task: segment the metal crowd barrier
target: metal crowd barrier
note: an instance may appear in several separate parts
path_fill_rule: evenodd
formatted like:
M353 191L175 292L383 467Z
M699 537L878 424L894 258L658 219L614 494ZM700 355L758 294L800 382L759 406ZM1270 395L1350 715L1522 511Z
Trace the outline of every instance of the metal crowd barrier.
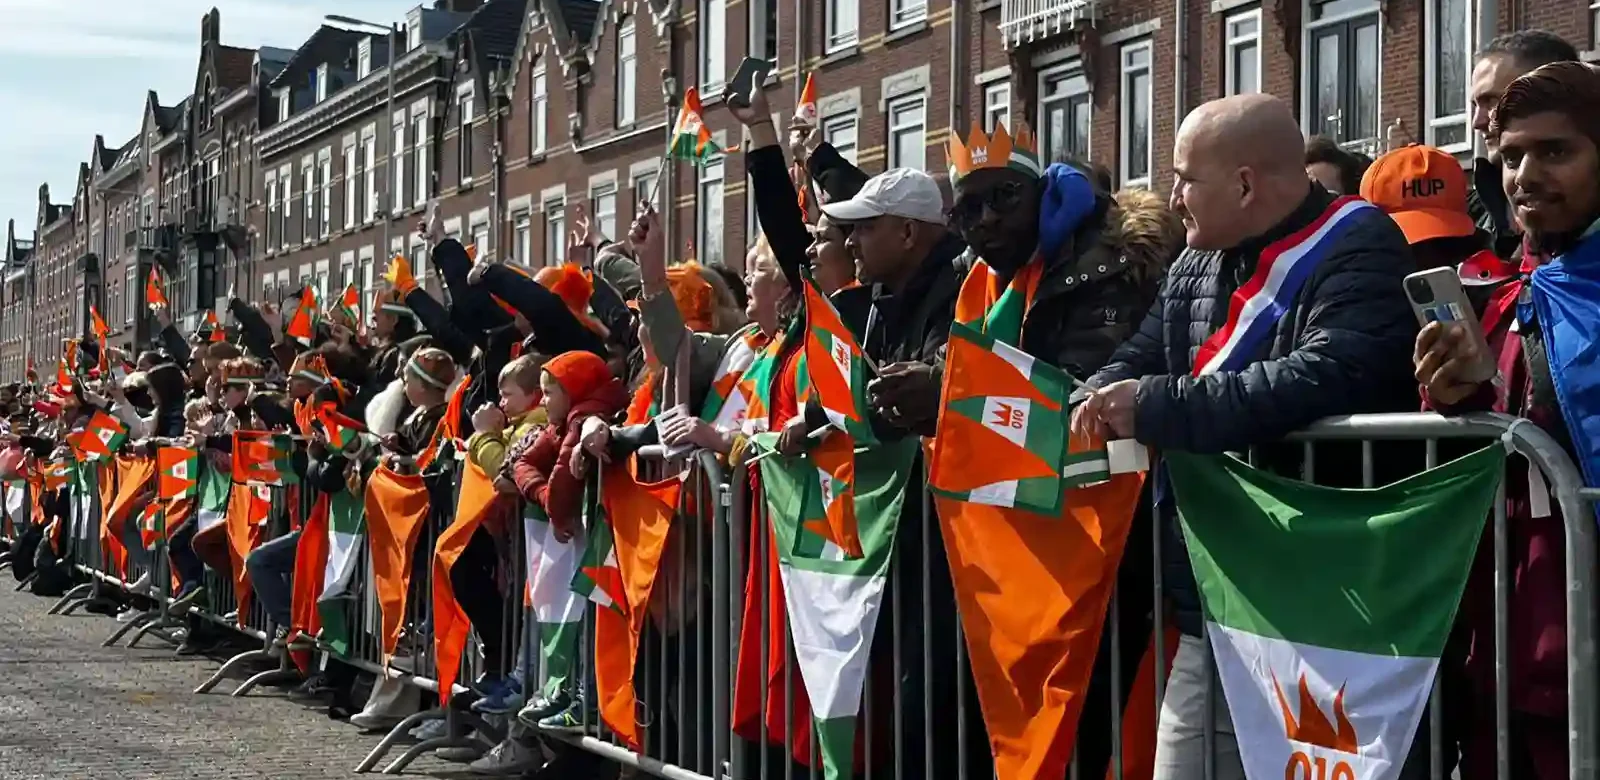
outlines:
M769 526L764 505L752 507L747 470L727 473L714 455L695 454L652 597L635 673L644 745L634 753L584 709L581 733L544 736L657 776L677 780L763 780L821 776L816 747L807 761L796 761L791 724L783 723L783 744L746 741L731 723L746 577L753 573L764 586L770 563L766 554L749 561L749 549L764 549ZM993 777L947 574L930 497L923 494L916 523L904 523L889 581L861 712L860 777ZM1348 469L1358 451L1361 486L1374 487L1395 462L1409 460L1415 470L1441 464L1454 446L1500 442L1542 474L1565 520L1568 757L1571 778L1600 780L1594 626L1595 504L1600 489L1586 487L1571 460L1551 437L1527 421L1491 413L1451 418L1430 414L1389 414L1326 419L1275 447L1298 450L1299 478L1316 483L1331 459ZM466 652L449 707L427 707L397 724L356 768L369 772L419 723L443 718L447 735L412 745L382 771L397 774L417 757L442 747L489 746L523 726L471 712L473 677L483 672L519 676L528 699L539 687L537 623L520 604L527 569L521 522L512 521L500 552L506 575L498 585L508 601L501 627L500 669L483 669L476 633ZM1166 680L1167 607L1161 598L1162 556L1159 528L1135 529L1134 539L1150 539L1147 552L1129 545L1121 566L1151 565L1149 592L1142 597L1119 588L1108 611L1101 652L1110 654L1110 683L1097 711L1084 711L1069 778L1124 777L1121 727L1130 668L1122 653L1145 639L1131 640L1123 621L1137 620L1153 645L1158 666L1153 704L1159 713ZM436 507L422 530L402 642L396 659L384 660L369 546L352 599L354 640L339 661L436 696L440 678L433 652L432 551L454 514L454 506ZM1506 506L1502 499L1490 518L1494 562L1496 778L1511 778L1507 599L1510 593ZM142 572L109 572L99 549L99 494L74 497L64 556L89 580L56 605L80 604L102 587L125 587ZM198 617L233 627L263 641L263 648L235 657L197 693L209 690L235 664L276 659L288 673L287 651L273 643L273 625L258 605L238 627L229 617L232 581L211 574L209 603L193 605ZM1428 777L1447 778L1454 760L1446 752L1439 683L1423 731ZM167 618L171 602L164 547L157 546L152 626ZM576 679L579 691L592 703L592 605L587 612ZM1214 708L1208 700L1204 727L1206 780L1216 777ZM787 658L781 669L761 669L783 676L782 710L791 713L799 676ZM762 587L759 612L764 622L772 609ZM286 494L276 498L273 527L287 503ZM1220 696L1213 673L1205 695ZM760 650L765 665L769 640L763 630ZM440 479L451 479L455 465L446 463ZM234 693L240 696L256 684L249 680Z

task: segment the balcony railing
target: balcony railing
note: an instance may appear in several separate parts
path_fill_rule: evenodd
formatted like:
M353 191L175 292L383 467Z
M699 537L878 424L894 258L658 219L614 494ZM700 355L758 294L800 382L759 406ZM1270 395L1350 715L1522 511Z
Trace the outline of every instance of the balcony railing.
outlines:
M1003 0L1000 28L1006 48L1012 48L1020 44L1050 37L1086 25L1092 25L1096 15L1097 0Z

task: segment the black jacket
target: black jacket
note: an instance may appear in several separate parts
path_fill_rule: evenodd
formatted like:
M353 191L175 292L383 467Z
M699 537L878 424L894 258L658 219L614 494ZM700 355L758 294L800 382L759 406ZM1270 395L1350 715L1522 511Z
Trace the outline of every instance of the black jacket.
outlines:
M1474 158L1472 171L1473 187L1469 193L1468 204L1469 210L1479 229L1488 234L1491 240L1490 248L1502 259L1510 259L1521 246L1521 234L1510 220L1509 201L1504 192L1501 166L1483 158Z
M1311 224L1335 198L1315 184L1301 206L1273 230L1230 251L1185 251L1171 268L1157 300L1138 331L1088 383L1097 388L1125 379L1138 379L1135 438L1155 448L1207 453L1245 450L1259 445L1257 465L1298 477L1302 447L1279 443L1288 434L1330 415L1415 410L1419 402L1409 363L1417 327L1402 288L1402 278L1414 266L1406 240L1392 221L1376 210L1359 216L1306 281L1253 363L1243 370L1191 377L1197 352L1206 339L1225 323L1230 296L1250 277L1262 248ZM1172 501L1160 501L1164 587L1176 609L1180 629L1198 634L1201 620L1199 601ZM1319 449L1316 479L1321 484L1360 484L1360 452L1330 458Z

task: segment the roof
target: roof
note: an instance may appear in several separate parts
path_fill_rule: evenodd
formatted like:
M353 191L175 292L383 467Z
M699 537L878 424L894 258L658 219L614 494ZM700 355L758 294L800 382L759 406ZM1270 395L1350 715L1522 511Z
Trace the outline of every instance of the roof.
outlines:
M142 154L142 133L139 133L113 153L112 149L107 149L107 157L114 160L108 171L139 158Z
M459 29L463 31L471 31L475 47L479 56L506 59L514 54L522 33L522 21L528 12L529 0L491 0L477 9ZM599 4L584 1L591 6Z
M374 60L378 60L379 45L386 36L322 25L292 55L278 74L273 77L269 85L274 88L281 87L293 79L326 62L340 62L364 39L374 39ZM374 61L374 68L379 67L379 63Z
M553 5L562 18L575 44L586 47L592 39L598 20L601 5L599 0L558 0Z
M121 155L122 147L115 147L105 144L102 137L97 136L97 142L100 142L102 153L96 157L100 170L96 172L97 175L108 172L114 168Z
M176 105L171 107L158 107L160 111L159 118L164 133L169 133L176 129L188 107L191 97L186 97Z
M226 92L250 86L256 52L251 49L223 45L219 44L215 51L215 66L217 85L221 91Z

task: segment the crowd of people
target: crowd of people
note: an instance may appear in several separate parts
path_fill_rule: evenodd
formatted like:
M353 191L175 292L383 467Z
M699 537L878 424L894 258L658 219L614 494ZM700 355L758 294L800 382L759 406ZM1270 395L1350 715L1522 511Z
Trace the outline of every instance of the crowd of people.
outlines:
M1110 188L1109 175L1086 160L1042 165L1022 128L1005 137L1010 164L974 162L945 176L900 168L869 177L800 123L781 134L763 95L725 104L752 139L744 160L760 229L739 272L675 258L648 203L624 236L603 236L580 218L575 243L582 262L530 271L481 257L444 233L436 213L420 226L447 296L441 302L396 258L368 319L352 306L330 306L305 340L290 332L301 303L231 301L228 317L185 336L161 309L160 347L130 357L86 337L72 346L74 372L0 390L8 477L37 482L42 465L69 455L69 439L101 411L119 420L136 450L187 445L226 472L237 430L301 434L292 465L306 490L357 497L375 468L422 475L439 506L454 506L450 485L431 470L439 441L452 439L509 504L532 506L559 545L582 535L585 474L652 445L708 450L734 466L751 457L755 434L775 433L780 457L811 448L831 422L797 387L802 353L783 337L804 313L808 284L822 290L877 371L867 391L872 427L882 441L936 434L946 342L972 269L982 267L996 296L1025 295L1014 347L1083 381L1070 422L1074 434L1199 453L1261 449L1266 467L1297 476L1302 449L1274 446L1288 434L1326 416L1389 411L1498 411L1524 417L1555 435L1587 471L1600 463L1582 408L1584 361L1545 337L1531 294L1538 267L1591 250L1600 213L1600 123L1582 106L1600 104L1600 75L1554 34L1526 30L1497 39L1479 55L1472 80L1473 124L1490 152L1467 172L1450 153L1413 143L1368 160L1320 138L1307 142L1289 105L1269 95L1234 96L1199 105L1178 128L1171 196ZM574 633L536 647L502 635L506 612L523 604L504 584L508 526L484 523L449 570L451 588L479 637L487 673L473 683L476 710L522 724L487 756L465 751L475 771L510 775L542 767L538 733L581 730L595 706L569 671ZM1566 776L1565 584L1562 519L1532 477L1510 478L1510 744L1512 777L1552 780ZM1152 599L1164 598L1182 634L1159 713L1152 775L1160 780L1202 778L1209 744L1220 779L1245 777L1201 634L1202 614L1179 525L1157 465L1140 511L1164 551L1160 593L1151 593L1147 556L1128 555L1118 574L1121 631L1150 633ZM959 666L951 575L923 501L905 502L897 550L934 549L926 564L895 569L896 587L929 593L930 610L888 609L882 619L930 641L896 659L880 640L873 663L902 673L883 681L906 712L946 712L972 688ZM1447 762L1469 780L1495 772L1493 560L1485 553L1474 572L1442 670ZM1284 244L1338 221L1251 354L1222 356L1209 346L1217 330L1238 325L1237 294L1266 264L1291 262ZM1410 272L1457 267L1500 373L1489 382L1468 379L1479 348L1463 322L1418 325L1401 280ZM391 727L420 706L417 689L383 678L359 710L351 693L361 672L333 655L301 688L329 699L331 714L368 729ZM297 530L254 548L243 568L289 649L316 647L289 629ZM167 530L178 605L204 597L205 570L239 573L217 536L198 514ZM967 766L940 759L934 774L993 773L981 719L938 717L894 737L893 749L915 757L966 742ZM45 526L68 513L66 490L40 490L30 528L35 589L60 591L66 579ZM1078 771L1099 777L1112 756L1105 704L1118 680L1092 687L1078 729ZM728 385L759 365L771 375L744 415L722 414ZM152 587L147 577L90 604L96 611L137 615ZM759 722L740 732L759 759L780 768L794 758ZM213 652L231 633L191 618L179 653ZM1361 485L1357 461L1325 461L1318 482ZM529 652L554 671L542 687L509 672ZM412 598L425 601L433 550L417 544ZM780 621L782 588L751 567L745 594L768 591ZM123 523L122 542L136 562L148 554L136 523ZM1429 752L1420 740L1403 776L1426 777ZM1122 668L1135 668L1142 643L1124 638ZM965 140L995 150L1004 128ZM1111 647L1103 644L1094 679L1109 675ZM435 535L453 520L447 511L433 513ZM1211 707L1217 734L1202 736ZM1347 209L1359 197L1378 209Z

